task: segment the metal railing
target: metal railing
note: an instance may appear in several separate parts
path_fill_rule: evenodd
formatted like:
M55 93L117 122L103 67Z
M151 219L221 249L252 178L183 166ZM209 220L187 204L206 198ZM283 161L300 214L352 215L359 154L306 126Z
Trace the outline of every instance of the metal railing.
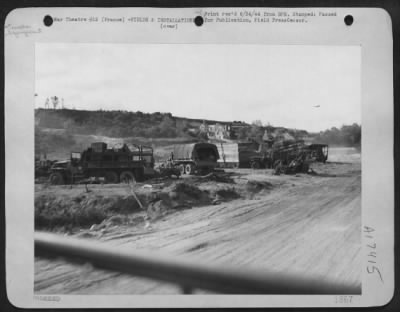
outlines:
M35 232L35 257L64 257L70 261L81 263L89 262L95 267L176 284L182 288L183 293L192 293L194 289L202 289L224 294L290 294L294 295L309 294L333 295L342 294L361 294L361 285L355 286L324 281L320 279L272 273L252 271L233 268L206 265L186 259L136 251L130 252L122 247L116 248L92 241L65 237L58 235L41 232Z

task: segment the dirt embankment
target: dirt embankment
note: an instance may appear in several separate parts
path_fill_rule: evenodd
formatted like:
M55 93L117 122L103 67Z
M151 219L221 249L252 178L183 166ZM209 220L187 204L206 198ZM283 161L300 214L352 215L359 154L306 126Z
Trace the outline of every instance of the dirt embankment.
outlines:
M266 181L247 180L237 182L239 175L232 173L225 173L221 172L203 177L190 176L183 179L170 179L149 181L132 185L121 184L117 185L89 185L86 189L85 185L64 186L36 185L35 196L35 228L39 230L73 233L90 228L97 228L100 223L102 229L108 225L123 224L136 224L150 220L155 220L168 214L179 210L210 205L215 205L232 200L251 197L258 193L272 189L273 185Z

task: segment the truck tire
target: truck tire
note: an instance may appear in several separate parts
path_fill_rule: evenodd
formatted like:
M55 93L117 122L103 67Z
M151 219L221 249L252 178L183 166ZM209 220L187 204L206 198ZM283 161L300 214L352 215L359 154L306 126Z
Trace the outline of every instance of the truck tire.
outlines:
M123 183L127 183L134 182L135 180L135 178L132 172L128 171L123 171L120 175L120 182Z
M179 164L179 170L181 175L184 175L185 173L185 167L182 163L180 166Z
M194 173L194 166L191 164L187 164L185 167L185 173L189 175Z
M54 172L50 175L49 180L52 185L61 185L65 183L63 175L59 172Z
M119 178L117 173L114 171L106 171L104 176L105 180L106 183L115 184L119 182Z

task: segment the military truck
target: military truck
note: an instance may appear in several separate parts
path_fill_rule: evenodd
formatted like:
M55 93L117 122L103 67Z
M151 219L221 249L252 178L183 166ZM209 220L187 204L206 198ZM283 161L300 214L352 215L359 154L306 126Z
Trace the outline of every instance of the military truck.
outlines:
M190 144L175 145L169 161L175 166L179 167L181 174L185 174L204 173L213 170L217 166L217 162L220 157L217 146L211 143L194 143Z
M275 164L279 161L284 165L288 165L292 160L296 159L299 155L307 152L306 146L303 140L282 140L274 142L270 154L271 159L271 163L275 168Z
M255 169L264 168L269 168L271 165L271 150L272 142L267 141L260 143L253 141L247 142L241 142L238 144L239 166L241 168L251 168Z
M251 142L239 143L239 166L242 168L248 168L250 167L254 169L265 168L275 168L278 161L282 165L287 166L300 155L307 156L307 159L314 162L323 162L325 163L328 157L328 145L324 144L305 144L304 140L279 140L274 142L270 141L261 143Z
M95 142L87 149L82 152L72 152L69 160L59 161L53 164L50 169L51 173L49 179L51 184L70 184L91 178L99 179L105 183L111 183L128 182L134 180L141 181L148 175L154 174L154 163L153 150L151 147L132 144L129 148L125 143L119 148L108 148L106 143L100 142Z
M293 140L291 141L281 141L274 144L271 153L271 162L275 170L275 174L285 173L286 174L292 174L300 172L306 173L309 172L311 162L326 162L328 155L328 145L324 144L311 144L307 145L301 140Z

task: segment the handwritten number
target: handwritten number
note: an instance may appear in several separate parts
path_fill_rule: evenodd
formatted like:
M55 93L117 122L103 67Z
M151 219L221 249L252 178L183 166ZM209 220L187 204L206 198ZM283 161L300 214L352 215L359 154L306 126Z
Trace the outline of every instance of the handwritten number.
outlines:
M377 267L373 266L368 266L367 268L367 272L370 274L374 274L372 273L377 272L383 284L383 279L380 271ZM371 268L372 270L372 271L370 270Z

